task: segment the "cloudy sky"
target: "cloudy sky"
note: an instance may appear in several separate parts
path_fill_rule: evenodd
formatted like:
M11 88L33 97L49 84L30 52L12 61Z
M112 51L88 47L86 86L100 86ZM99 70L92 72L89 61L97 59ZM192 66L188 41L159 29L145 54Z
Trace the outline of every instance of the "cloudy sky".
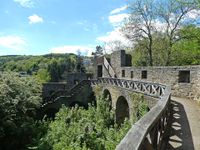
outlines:
M85 55L90 55L91 51L93 51L97 45L110 40L110 39L123 40L118 31L119 23L127 16L126 11L127 0L0 0L0 17L1 21L0 26L0 55L12 55L17 54L34 55L45 54L53 52L67 53L71 52L75 54L78 49Z

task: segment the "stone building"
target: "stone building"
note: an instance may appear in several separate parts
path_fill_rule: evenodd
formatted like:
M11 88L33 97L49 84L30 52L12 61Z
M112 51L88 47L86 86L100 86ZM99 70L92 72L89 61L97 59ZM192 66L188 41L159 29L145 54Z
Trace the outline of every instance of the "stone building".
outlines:
M96 62L96 72L95 77L110 77L124 79L148 81L152 82L165 84L167 85L171 85L172 91L172 96L186 97L191 99L200 100L200 65L188 66L157 66L149 67L151 66L145 67L132 67L131 64L131 57L125 53L125 50L119 50L121 51L116 51L112 53L110 59L108 59L104 57L99 57Z
M44 100L47 99L49 99L54 92L59 91L67 91L73 87L73 86L77 84L83 80L91 79L92 77L92 75L87 73L83 73L79 72L81 73L66 73L62 74L62 80L61 80L58 82L51 82L45 83L44 82L42 91L42 96Z

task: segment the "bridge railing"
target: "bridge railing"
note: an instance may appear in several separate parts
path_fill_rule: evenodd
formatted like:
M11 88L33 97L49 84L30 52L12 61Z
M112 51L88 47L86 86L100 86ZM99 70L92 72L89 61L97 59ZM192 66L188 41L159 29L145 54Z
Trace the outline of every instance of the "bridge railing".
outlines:
M116 148L116 150L157 150L161 148L163 142L163 138L165 134L168 123L170 113L169 106L171 91L171 90L170 86L163 85L155 83L150 83L138 81L126 80L121 79L105 78L98 78L100 79L91 81L91 84L95 85L96 84L110 84L114 86L125 88L129 90L131 90L135 92L139 92L147 95L155 97L159 99L157 103L152 109L133 125L126 135Z
M170 109L169 111L170 91L170 87L166 87L165 92L165 93L153 108L138 121L134 124L120 143L116 148L116 150L141 150L145 149L146 150L157 150L161 149L163 141L164 136L166 133L166 129L169 121Z
M166 86L164 85L159 84L155 83L147 82L138 81L130 80L121 79L113 78L99 78L96 80L91 80L92 85L93 84L97 84L101 83L102 84L106 84L123 88L125 88L132 91L141 93L154 97L159 98L166 94L165 93Z
M157 103L152 109L133 125L126 135L116 148L116 150L144 150L142 149L149 150L157 150L161 147L168 123L169 115L170 115L169 104L170 100L171 90L170 86L154 83L137 81L120 79L112 78L99 78L96 80L84 80L70 90L65 93L65 95L69 95L72 94L78 90L81 90L81 88L84 88L84 85L89 84L94 85L103 84L115 86L136 92L142 93L151 96L155 98L159 98ZM51 103L56 102L59 98L59 97L50 102Z

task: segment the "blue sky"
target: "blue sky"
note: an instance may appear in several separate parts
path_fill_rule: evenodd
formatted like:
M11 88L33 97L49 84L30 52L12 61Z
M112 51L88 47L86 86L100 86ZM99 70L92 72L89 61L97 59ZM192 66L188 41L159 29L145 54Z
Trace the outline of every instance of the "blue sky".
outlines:
M1 21L0 26L0 55L11 55L16 54L25 55L36 55L45 54L53 52L64 52L68 53L71 52L76 53L77 49L81 50L82 54L86 55L90 55L91 51L95 49L96 45L100 44L113 37L117 38L118 34L116 31L118 24L127 16L125 8L127 4L127 0L0 0L0 17Z

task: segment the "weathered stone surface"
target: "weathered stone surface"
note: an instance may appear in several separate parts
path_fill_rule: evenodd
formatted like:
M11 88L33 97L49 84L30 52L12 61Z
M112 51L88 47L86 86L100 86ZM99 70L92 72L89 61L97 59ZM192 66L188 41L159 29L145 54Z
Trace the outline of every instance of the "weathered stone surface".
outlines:
M186 97L190 99L199 100L200 102L200 65L188 66L164 66L144 67L129 67L125 66L126 62L126 56L125 51L121 50L122 51L117 51L112 53L110 63L116 74L118 78L130 79L132 80L147 81L164 84L172 86L171 87L173 96ZM189 71L190 73L190 82L188 83L179 83L179 72L182 71ZM142 71L147 71L147 79L142 79ZM108 74L106 69L103 69L103 77L110 77ZM125 72L125 76L123 78L122 75L122 70L126 71ZM131 79L131 70L133 73L132 72L133 76Z
M84 80L88 80L86 79L91 78L91 74L81 73L67 73L65 72L62 76L62 80L58 82L51 82L45 83L43 84L42 95L44 100L46 100L47 98L47 100L51 97L54 92L59 91L61 90L66 91L70 89L75 85Z
M200 66L172 66L164 67L161 66L157 67L138 67L140 68L132 67L121 67L117 69L125 70L125 77L123 78L130 79L131 79L131 71L133 71L133 76L132 80L138 80L149 81L163 84L170 85L172 89L172 94L173 96L186 97L188 98L197 100L200 94ZM190 83L179 83L179 71L183 71L184 70L190 71ZM142 70L146 70L147 72L147 79L141 79L141 74Z

